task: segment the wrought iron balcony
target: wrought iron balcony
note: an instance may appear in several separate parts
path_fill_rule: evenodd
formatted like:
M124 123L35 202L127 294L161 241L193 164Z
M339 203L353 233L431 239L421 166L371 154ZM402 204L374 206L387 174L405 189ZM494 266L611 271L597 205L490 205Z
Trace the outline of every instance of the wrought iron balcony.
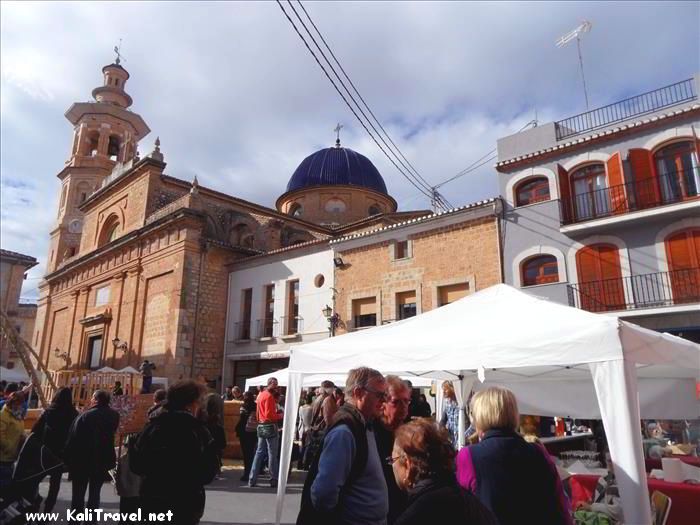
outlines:
M281 336L291 336L303 333L303 317L299 316L281 316L280 319L280 323L283 332Z
M560 199L561 215L561 224L565 225L583 222L661 206L699 198L700 192L700 166L695 168L666 174L659 176L583 193Z
M695 92L694 80L691 78L599 108L555 122L557 141L580 134L602 128L634 117L652 113L658 110L698 98Z
M277 337L278 329L279 322L272 318L268 318L264 319L257 319L257 339Z
M250 321L246 322L236 322L234 326L234 341L247 341L251 339L251 325Z
M567 285L567 289L569 305L581 309L593 312L621 311L648 308L666 307L694 303L700 303L700 268L690 268L666 272L650 273L615 279L610 279Z

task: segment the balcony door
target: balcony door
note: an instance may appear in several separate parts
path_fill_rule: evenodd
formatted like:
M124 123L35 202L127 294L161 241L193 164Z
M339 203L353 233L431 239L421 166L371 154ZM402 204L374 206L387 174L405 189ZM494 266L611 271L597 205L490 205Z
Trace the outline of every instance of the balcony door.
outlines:
M619 310L625 309L625 299L620 261L619 250L617 246L610 244L596 244L584 247L578 251L576 257L581 307L586 310L595 312Z
M102 355L102 344L103 338L101 334L96 336L90 336L87 341L88 355L88 369L95 370L100 368Z
M671 203L697 197L700 187L700 174L698 166L698 155L694 143L689 141L670 144L659 150L654 154L661 192L662 203Z
M665 243L667 258L669 269L669 274L674 304L696 302L700 301L700 229L690 229L672 234L666 238Z
M609 215L611 207L607 183L606 173L604 164L591 164L576 170L571 174L573 193L573 199L575 216L577 220L586 220Z

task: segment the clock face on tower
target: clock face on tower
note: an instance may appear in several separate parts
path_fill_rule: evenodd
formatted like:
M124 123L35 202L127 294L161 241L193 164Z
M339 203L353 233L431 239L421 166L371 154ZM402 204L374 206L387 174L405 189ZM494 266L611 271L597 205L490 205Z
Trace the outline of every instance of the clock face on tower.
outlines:
M68 228L70 233L81 233L82 229L82 221L78 219L75 219L69 223L69 227Z

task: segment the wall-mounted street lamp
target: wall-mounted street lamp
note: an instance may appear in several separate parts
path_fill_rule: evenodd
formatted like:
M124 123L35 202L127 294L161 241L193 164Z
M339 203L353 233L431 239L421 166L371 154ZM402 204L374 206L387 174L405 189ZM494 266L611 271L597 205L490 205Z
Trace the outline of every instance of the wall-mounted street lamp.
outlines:
M333 309L327 305L322 310L324 317L328 320L329 326L329 332L332 338L335 334L335 329L337 328L340 319L338 313L333 313Z
M342 258L343 257L334 257L333 260L334 264L336 268L341 268L345 267L345 264Z

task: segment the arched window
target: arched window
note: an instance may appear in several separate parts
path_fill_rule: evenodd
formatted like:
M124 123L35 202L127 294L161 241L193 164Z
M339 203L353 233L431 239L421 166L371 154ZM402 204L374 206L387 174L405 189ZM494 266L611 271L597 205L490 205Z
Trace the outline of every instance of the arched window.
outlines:
M303 208L301 204L297 203L293 203L290 207L288 212L290 216L297 217L301 217L303 213Z
M610 196L607 190L607 181L605 167L604 163L596 163L584 166L572 172L571 177L573 191L574 209L576 216L578 220L594 218L600 216L608 216L611 208L609 200Z
M252 248L254 243L254 237L253 233L251 229L247 224L242 223L238 224L232 228L229 238L229 242L234 246L244 246L242 247Z
M332 198L327 201L325 205L325 211L332 213L341 213L345 211L346 207L345 203L341 200L336 198Z
M109 137L108 150L108 155L110 159L114 161L118 160L119 153L120 147L120 140L118 136L113 135Z
M369 207L368 212L369 216L380 214L382 213L382 210L380 206L376 204L374 204Z
M521 281L523 286L530 286L542 284L559 282L559 273L557 260L555 256L551 255L540 255L528 259L521 263L521 269L522 277Z
M516 206L522 206L538 202L546 201L550 200L549 180L545 177L537 177L525 180L516 186L515 191L515 200Z
M654 155L661 193L662 203L673 202L698 196L700 188L700 171L698 159L698 154L694 141L683 141L670 144L656 151Z
M88 147L87 154L93 157L98 154L99 138L99 133L96 131L94 131L89 134L88 139Z
M118 236L120 232L120 224L117 215L112 215L107 218L102 228L102 232L100 236L98 245L101 246L105 245L115 240Z

